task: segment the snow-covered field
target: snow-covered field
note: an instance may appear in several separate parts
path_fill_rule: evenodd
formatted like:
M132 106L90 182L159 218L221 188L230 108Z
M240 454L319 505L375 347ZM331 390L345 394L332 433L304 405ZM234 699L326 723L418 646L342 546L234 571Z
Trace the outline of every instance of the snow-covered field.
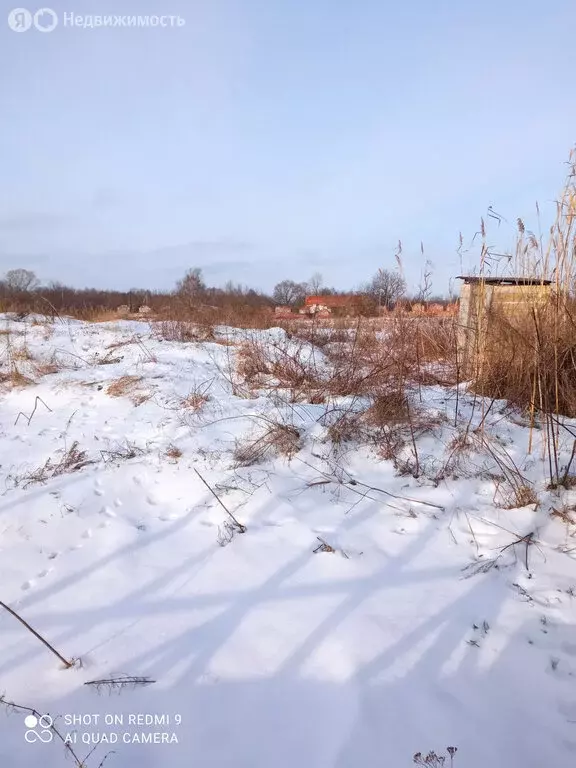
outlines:
M0 357L37 383L21 386L3 385L0 400L0 597L75 666L68 669L9 612L0 608L0 692L6 701L47 714L86 768L112 768L377 768L405 768L417 752L444 755L455 746L455 768L567 768L576 764L576 524L576 491L546 491L548 463L542 458L542 431L531 431L499 402L486 411L461 388L456 419L456 390L428 386L419 393L432 425L417 438L421 476L399 473L374 444L332 445L323 416L335 404L285 403L274 389L237 390L236 356L242 332L220 328L215 341L182 343L160 340L146 323L16 322L0 318ZM58 768L75 762L45 720L31 729L25 710L0 707L0 766ZM256 463L239 467L238 446L257 439L272 421L297 429L301 440L291 458L269 451ZM506 480L515 465L537 493L538 503L505 510ZM151 678L150 685L84 685L122 675ZM265 345L283 339L283 330L252 332ZM562 464L571 456L572 436L562 429ZM218 498L247 530L238 533ZM458 438L470 423L471 443L458 447ZM472 431L484 417L481 438Z

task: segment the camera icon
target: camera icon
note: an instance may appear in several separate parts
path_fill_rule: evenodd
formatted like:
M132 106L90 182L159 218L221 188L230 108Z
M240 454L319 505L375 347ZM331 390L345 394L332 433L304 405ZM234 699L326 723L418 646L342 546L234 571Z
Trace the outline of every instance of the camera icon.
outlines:
M29 715L24 718L24 723L27 729L24 735L25 740L29 743L41 742L44 743L50 743L53 739L54 735L52 730L53 720L49 715L41 715L39 718L34 715Z

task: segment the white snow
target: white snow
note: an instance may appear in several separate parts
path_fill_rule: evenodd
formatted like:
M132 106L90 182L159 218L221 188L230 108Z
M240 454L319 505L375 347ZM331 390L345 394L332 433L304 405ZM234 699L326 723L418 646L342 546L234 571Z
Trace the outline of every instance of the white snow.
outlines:
M495 460L475 443L444 478L430 480L450 455L455 430L455 390L423 387L423 408L443 420L417 440L426 477L402 476L370 446L347 445L337 454L319 420L328 405L281 405L264 388L240 398L230 384L237 347L215 342L183 343L160 340L147 323L15 322L2 317L0 343L31 350L32 360L20 359L19 370L37 380L33 386L3 389L0 398L0 598L66 657L81 661L68 671L37 638L0 606L0 692L6 700L50 715L63 735L75 733L74 753L96 768L109 751L105 768L271 768L399 768L412 765L413 753L457 747L455 768L567 768L576 762L576 526L550 516L551 509L576 504L575 491L548 492L541 431L534 431L532 451L528 453L529 429L496 402L484 420L486 438L534 484L540 503L510 510L496 505ZM0 707L0 766L58 768L72 762L57 737L48 743L26 741L25 711L11 712ZM263 423L253 416L288 420L302 432L302 448L291 460L271 454L260 464L238 468L233 455L237 442L260 433ZM83 683L120 675L149 676L155 683L109 692ZM219 542L228 515L194 472L195 468L247 530L222 547ZM460 388L458 425L479 424L483 408ZM50 473L75 442L89 465L50 477ZM182 406L182 399L200 385L211 397L198 411ZM111 397L107 387L121 376L137 377L123 396ZM508 545L531 532L534 540L503 549L495 568L474 572ZM284 340L284 331L250 332L268 345ZM175 734L178 743L137 743L155 733ZM129 715L167 716L158 724L131 724ZM217 341L240 341L244 332L220 328ZM573 439L564 429L560 449L563 464L569 457ZM53 360L60 370L39 376L34 365ZM30 475L50 461L43 482L30 482ZM336 476L358 484L328 482L336 463ZM321 539L336 551L314 553ZM85 724L70 725L72 716L84 716ZM105 722L119 714L124 722ZM320 350L312 353L327 366Z

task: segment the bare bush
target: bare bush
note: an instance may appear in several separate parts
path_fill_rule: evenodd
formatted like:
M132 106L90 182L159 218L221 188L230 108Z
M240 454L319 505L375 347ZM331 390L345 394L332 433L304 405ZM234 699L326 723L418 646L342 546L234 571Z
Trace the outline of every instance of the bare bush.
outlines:
M155 328L156 334L161 338L168 341L175 341L184 343L213 341L215 340L214 329L210 324L193 322L173 319L160 321Z
M249 441L237 445L234 452L235 461L238 466L248 466L258 463L271 456L282 455L290 459L301 449L301 437L300 432L296 427L278 423L268 425L264 433Z
M90 459L88 459L86 451L80 451L78 442L74 441L70 447L64 451L62 457L59 461L55 461L50 457L43 466L26 474L21 480L22 487L25 488L33 484L40 483L45 483L48 479L59 476L63 474L75 472L94 462Z
M110 462L125 461L144 455L145 451L134 443L126 438L124 441L118 441L111 445L106 449L100 451L102 459L106 462Z

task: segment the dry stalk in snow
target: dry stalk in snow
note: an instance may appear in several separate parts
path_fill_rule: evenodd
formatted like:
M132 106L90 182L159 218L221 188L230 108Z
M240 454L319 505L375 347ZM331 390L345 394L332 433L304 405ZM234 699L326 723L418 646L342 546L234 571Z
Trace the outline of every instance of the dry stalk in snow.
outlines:
M156 681L146 676L138 676L121 674L110 678L100 679L85 682L84 685L93 687L99 693L106 689L109 693L116 691L119 692L126 688L134 688L149 685L155 683Z
M94 461L87 458L87 452L79 450L77 441L74 441L69 449L65 450L61 460L55 463L50 457L44 465L24 476L22 488L24 488L36 483L44 483L49 479L67 473L76 472L86 466L94 463Z
M45 403L43 399L38 396L36 396L33 409L29 416L28 416L21 411L17 416L14 424L17 424L21 415L27 420L28 427L32 420L32 419L36 412L39 403L43 403L42 404L48 411L52 412L52 409Z
M16 612L2 601L0 601L0 606L6 610L23 625L38 639L63 663L66 669L74 666L75 660L69 661L62 656L56 649L35 630Z
M271 454L280 454L290 458L301 449L301 439L299 430L292 426L273 422L266 430L263 435L247 443L239 445L235 448L234 456L238 466L248 466L258 463Z
M229 526L233 526L235 532L241 533L245 533L247 529L243 524L239 522L233 514L227 508L216 493L198 471L196 468L194 470L202 482L207 488L227 514L231 518L231 523L228 523Z

